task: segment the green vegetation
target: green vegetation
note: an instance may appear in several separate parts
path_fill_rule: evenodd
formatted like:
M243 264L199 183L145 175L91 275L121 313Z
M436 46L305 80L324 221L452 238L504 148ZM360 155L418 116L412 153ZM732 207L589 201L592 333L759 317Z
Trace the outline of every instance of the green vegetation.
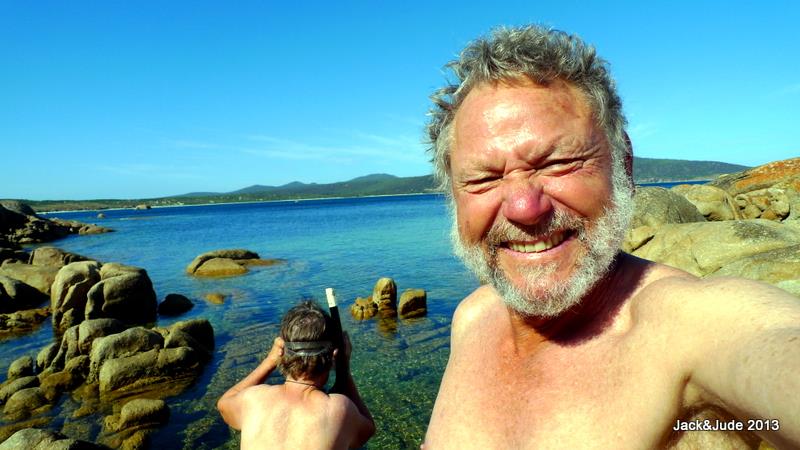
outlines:
M354 197L378 195L392 195L435 192L435 184L431 175L412 177L401 177L385 174L373 174L342 182L326 184L292 182L281 186L270 186L254 185L236 191L225 193L199 192L167 197L144 199L109 199L78 201L66 200L22 201L29 204L38 212L66 210L99 210L113 208L133 208L138 205L161 206L170 206L217 203L264 201L340 197ZM748 167L720 162L640 158L634 160L634 175L637 183L698 180L710 180L721 174L736 172Z

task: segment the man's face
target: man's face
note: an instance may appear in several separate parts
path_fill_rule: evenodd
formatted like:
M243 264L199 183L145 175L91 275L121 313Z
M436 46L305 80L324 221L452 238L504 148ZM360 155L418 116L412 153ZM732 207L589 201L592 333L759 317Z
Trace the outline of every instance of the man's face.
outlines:
M526 81L513 84L479 85L467 95L454 119L451 155L451 176L456 215L453 232L456 252L482 280L491 282L510 307L525 315L553 317L577 303L606 271L613 260L627 225L628 207L612 201L612 161L608 143L602 131L595 125L591 109L578 90L561 81L545 87ZM615 202L626 203L628 192L618 193Z

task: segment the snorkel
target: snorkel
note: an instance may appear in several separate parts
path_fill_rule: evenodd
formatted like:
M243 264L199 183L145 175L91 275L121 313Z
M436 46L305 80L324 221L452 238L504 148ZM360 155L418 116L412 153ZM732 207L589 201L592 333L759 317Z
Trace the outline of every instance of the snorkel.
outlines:
M333 288L326 288L326 295L333 326L331 336L333 340L333 347L339 349L338 357L335 357L335 362L336 378L330 392L339 393L344 392L349 369L346 367L346 358L344 354L344 342L340 316L337 305Z

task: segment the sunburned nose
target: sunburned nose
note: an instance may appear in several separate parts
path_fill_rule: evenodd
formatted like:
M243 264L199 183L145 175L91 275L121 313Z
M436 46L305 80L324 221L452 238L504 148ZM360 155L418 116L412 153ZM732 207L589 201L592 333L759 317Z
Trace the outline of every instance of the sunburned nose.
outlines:
M504 217L510 221L526 225L532 225L537 223L551 213L553 209L552 201L544 192L541 186L537 183L530 183L527 181L520 181L506 187L503 203L501 210Z

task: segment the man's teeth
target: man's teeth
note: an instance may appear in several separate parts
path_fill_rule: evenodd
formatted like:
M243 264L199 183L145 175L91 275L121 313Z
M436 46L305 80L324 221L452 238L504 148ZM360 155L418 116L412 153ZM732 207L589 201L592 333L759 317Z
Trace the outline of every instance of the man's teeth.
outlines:
M509 248L514 251L525 253L538 253L549 249L559 244L563 241L563 233L555 233L547 239L533 243L519 243L509 242Z

